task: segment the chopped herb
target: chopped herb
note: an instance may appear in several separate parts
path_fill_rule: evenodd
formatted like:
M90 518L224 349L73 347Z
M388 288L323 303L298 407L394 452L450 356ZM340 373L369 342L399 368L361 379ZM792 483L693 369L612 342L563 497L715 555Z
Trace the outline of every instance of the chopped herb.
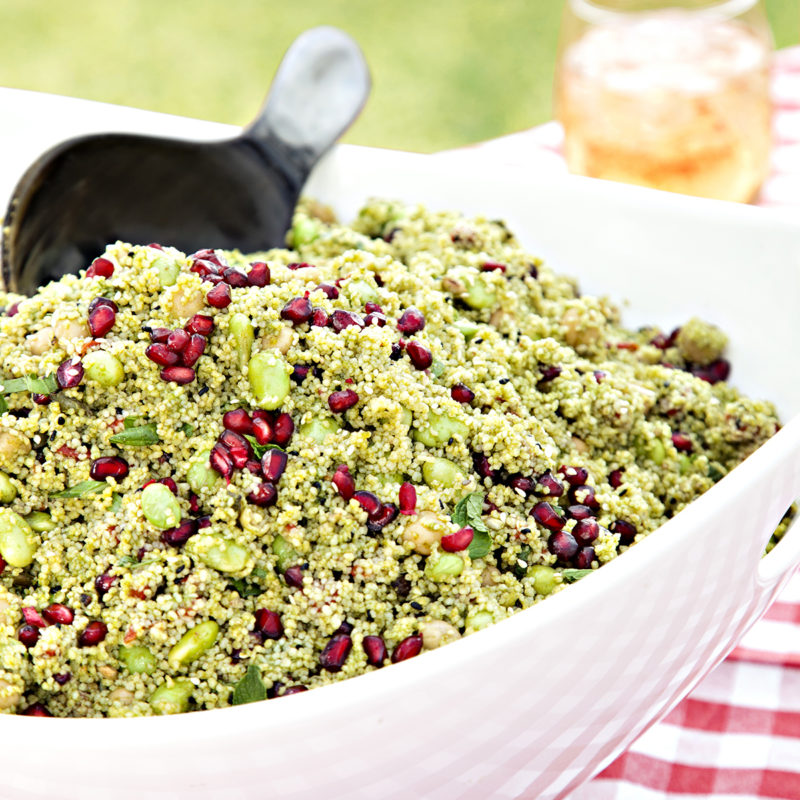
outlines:
M267 695L265 683L264 685L259 669L251 663L248 667L244 677L235 685L232 698L232 705L238 705L265 700Z
M5 380L0 381L0 394L7 394L24 391L41 394L49 394L58 390L59 386L54 375L48 375L43 378L39 378L35 376L27 376L20 378Z
M112 512L117 513L121 512L122 504L122 496L115 492L112 496L112 503L111 508Z
M229 585L243 598L258 596L265 590L256 583L249 583L243 579L232 579Z
M1 394L0 396L0 414L4 413L9 410L8 409L8 405L5 399Z
M136 416L126 416L123 420L124 429L128 430L129 429L137 427L141 424L140 422L140 418Z
M62 491L52 494L51 497L56 498L62 498L67 499L80 497L98 492L106 487L107 483L103 481L87 480L79 483Z
M577 581L594 571L591 569L565 569L561 571L562 579L569 584Z
M488 529L482 519L484 496L483 492L472 492L459 500L455 507L452 517L452 521L460 527L470 526L474 532L488 533Z
M267 577L267 571L262 568L257 567L252 570L251 574L255 577L263 579Z
M184 433L185 437L191 437L195 431L194 426L188 423L184 423L179 430Z
M128 428L119 433L112 436L109 440L115 444L129 446L145 446L158 443L160 440L154 422L147 424Z
M282 448L274 444L260 445L253 436L246 434L243 437L251 444L256 458L261 459L268 450L275 449L286 452Z

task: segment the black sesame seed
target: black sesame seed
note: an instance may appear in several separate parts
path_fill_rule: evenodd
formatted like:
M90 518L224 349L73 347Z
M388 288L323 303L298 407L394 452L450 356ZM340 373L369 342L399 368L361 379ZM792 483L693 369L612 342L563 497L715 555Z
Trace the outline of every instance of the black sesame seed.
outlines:
M420 603L416 601L412 601L410 604L412 608L413 608L418 611L422 609L422 607Z
M479 344L483 342L484 341L482 338L478 338L474 340L475 345L476 344Z
M521 533L528 534L526 533L530 533L531 529L527 527L522 529L521 528Z
M202 396L205 394L209 391L209 387L207 386L203 386L198 392L198 396Z
M312 482L312 486L316 488L317 489L321 489L322 484L321 483L319 480L316 480Z
M499 382L502 386L503 385L507 384L510 380L509 378L502 378L504 379L500 379Z

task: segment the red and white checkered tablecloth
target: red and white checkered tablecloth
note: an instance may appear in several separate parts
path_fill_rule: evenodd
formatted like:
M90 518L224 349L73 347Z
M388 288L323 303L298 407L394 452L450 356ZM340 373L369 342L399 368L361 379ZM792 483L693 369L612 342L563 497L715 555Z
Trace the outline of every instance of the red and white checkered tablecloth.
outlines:
M761 621L754 626L728 658L662 721L651 728L596 778L570 795L569 800L651 800L716 798L800 800L800 576L798 572ZM800 46L777 52L772 84L775 105L773 167L757 201L760 206L785 209L800 208ZM471 157L491 159L495 163L536 168L536 172L566 172L561 148L563 136L559 123L554 122L470 147Z

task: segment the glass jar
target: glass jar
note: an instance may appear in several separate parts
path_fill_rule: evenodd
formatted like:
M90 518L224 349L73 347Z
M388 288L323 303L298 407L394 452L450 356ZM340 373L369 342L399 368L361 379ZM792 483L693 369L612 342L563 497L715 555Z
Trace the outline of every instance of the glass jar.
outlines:
M771 106L768 76L774 44L761 0L566 0L555 89L556 115L564 127L566 161L571 172L693 195L744 202L753 200L768 172L771 143Z

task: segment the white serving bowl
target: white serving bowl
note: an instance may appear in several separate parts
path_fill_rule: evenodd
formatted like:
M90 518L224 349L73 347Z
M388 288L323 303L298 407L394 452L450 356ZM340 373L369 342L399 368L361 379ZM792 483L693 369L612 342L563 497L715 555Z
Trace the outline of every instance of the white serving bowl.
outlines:
M762 210L575 178L544 182L530 169L493 171L429 157L342 145L318 167L308 190L347 217L370 195L389 196L506 219L530 249L581 280L582 289L627 301L624 320L632 326L648 321L668 327L697 314L722 326L730 335L734 383L747 392L776 401L786 426L730 475L631 551L564 592L491 628L413 660L288 699L171 717L118 720L0 717L3 797L91 800L288 798L559 798L603 768L639 734L668 711L723 658L770 603L800 561L800 525L795 524L773 553L761 558L766 540L800 490L800 389L795 348L800 338L800 227ZM129 129L212 138L232 132L228 127L92 103L0 89L0 199L4 201L18 175L42 149L62 137L88 131Z

